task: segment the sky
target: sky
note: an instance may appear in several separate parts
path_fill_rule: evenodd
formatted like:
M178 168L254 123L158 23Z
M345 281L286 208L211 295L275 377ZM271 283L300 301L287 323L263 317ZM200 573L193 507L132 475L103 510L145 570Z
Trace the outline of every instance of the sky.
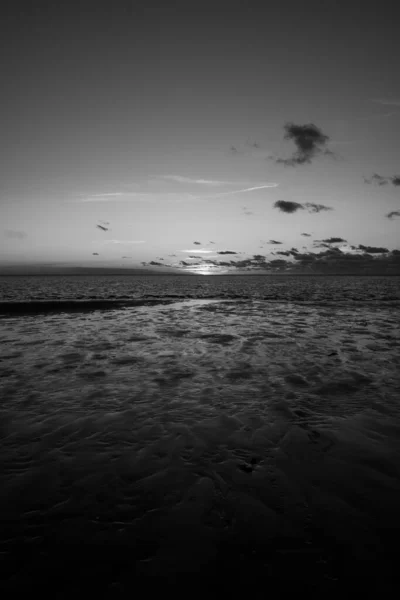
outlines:
M2 94L0 100L1 137L0 152L0 269L18 266L145 268L160 272L182 272L206 274L284 272L400 272L400 80L397 73L400 48L395 3L328 0L277 3L213 2L37 2L6 2L0 10Z

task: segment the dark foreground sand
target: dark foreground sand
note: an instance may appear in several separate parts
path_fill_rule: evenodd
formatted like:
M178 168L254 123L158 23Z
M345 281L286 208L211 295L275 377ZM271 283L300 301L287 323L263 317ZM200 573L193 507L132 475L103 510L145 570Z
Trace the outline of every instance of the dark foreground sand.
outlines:
M0 365L1 534L2 586L10 598L17 593L41 593L58 599L76 593L108 597L133 597L157 588L187 596L245 593L257 598L280 597L285 593L306 591L309 595L378 593L384 597L398 588L400 513L400 415L399 312L392 308L344 308L269 304L265 302L202 302L74 315L53 315L2 319Z

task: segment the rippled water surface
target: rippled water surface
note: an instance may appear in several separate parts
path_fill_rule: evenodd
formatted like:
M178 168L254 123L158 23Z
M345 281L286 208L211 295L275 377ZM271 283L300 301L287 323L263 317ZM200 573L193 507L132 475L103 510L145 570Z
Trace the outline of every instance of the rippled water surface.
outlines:
M0 283L0 367L0 417L2 553L6 565L8 590L36 587L51 560L54 582L66 579L59 554L68 546L72 572L78 572L86 549L87 579L120 594L132 589L137 578L173 578L201 572L205 577L238 569L244 578L255 567L258 576L283 582L288 568L298 586L337 586L361 565L386 563L385 580L390 581L388 549L400 527L400 278L250 277L3 277ZM32 314L26 306L51 301L65 305L48 304ZM80 587L69 574L68 593ZM114 300L102 310L91 301Z

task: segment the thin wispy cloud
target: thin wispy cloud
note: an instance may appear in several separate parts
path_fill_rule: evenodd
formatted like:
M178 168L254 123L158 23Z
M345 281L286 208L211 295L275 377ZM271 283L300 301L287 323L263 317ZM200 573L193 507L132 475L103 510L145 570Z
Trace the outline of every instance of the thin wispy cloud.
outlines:
M92 198L96 198L111 197L117 197L126 195L126 192L110 192L108 193L93 194L89 196Z
M181 252L189 253L193 253L194 251L197 253L210 253L214 254L216 253L212 250L204 249L199 249L195 248L197 249L182 250Z
M197 199L199 197L188 193L162 192L164 193L156 192L120 192L122 193L108 194L101 195L103 194L82 197L78 199L73 200L74 203L115 202L154 202L158 200L175 201L185 201Z
M399 113L395 111L391 111L389 112L384 113L369 115L364 117L360 117L356 120L367 121L377 119L389 118L390 117L399 114Z
M145 241L141 240L118 240L112 239L114 240L107 240L103 241L103 243L120 244L139 244L146 243Z
M240 193L245 193L262 189L272 188L276 188L280 184L276 183L268 183L266 184L260 185L242 189L225 192L204 196L202 197L209 198L213 198L220 197L237 194Z
M373 101L374 103L386 106L399 106L400 108L400 100L394 99L390 99L380 98L378 99L372 99L372 103Z
M23 231L13 230L4 230L4 234L6 238L11 239L17 239L21 240L27 237L27 233Z
M184 176L178 175L163 175L159 178L170 180L178 183L191 184L210 186L235 185L251 185L251 182L245 181L234 181L218 180L214 180L199 178L192 178Z

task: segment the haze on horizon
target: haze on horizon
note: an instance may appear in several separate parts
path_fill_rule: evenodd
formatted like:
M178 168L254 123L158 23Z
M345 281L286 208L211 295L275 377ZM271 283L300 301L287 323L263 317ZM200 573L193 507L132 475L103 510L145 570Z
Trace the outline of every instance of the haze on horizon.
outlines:
M214 5L141 5L125 1L107 6L97 3L59 5L48 2L10 4L3 10L1 25L4 48L1 59L4 87L1 112L2 138L0 190L0 273L49 269L146 269L142 272L218 274L233 273L353 273L400 274L400 84L396 73L400 47L394 3L369 3L361 8L355 1L311 1L302 6L293 0L281 6L257 7L231 4L228 12Z

